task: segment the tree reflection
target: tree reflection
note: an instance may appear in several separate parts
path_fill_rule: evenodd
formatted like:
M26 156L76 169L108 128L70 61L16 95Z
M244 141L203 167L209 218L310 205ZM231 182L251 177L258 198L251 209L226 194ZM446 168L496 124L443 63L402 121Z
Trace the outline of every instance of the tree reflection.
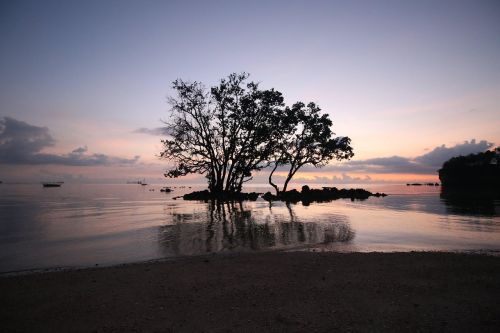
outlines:
M496 216L500 215L500 192L488 191L478 189L460 190L452 189L454 190L447 189L443 187L441 190L440 197L445 206L448 213L460 215L485 216Z
M287 214L274 214L272 204L267 211L255 209L252 205L246 206L242 203L220 202L212 201L201 206L203 210L186 213L173 211L168 213L172 216L172 224L160 226L158 232L158 242L164 256L192 255L219 252L234 252L255 251L274 248L289 248L338 242L349 242L356 236L346 219L336 219L320 222L300 221L290 204L285 205Z

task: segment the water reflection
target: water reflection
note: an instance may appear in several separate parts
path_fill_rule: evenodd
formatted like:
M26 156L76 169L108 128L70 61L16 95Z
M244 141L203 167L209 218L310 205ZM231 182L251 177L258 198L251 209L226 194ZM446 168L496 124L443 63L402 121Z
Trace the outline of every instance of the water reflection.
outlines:
M443 216L454 215L470 218L471 217L496 217L500 216L500 193L471 190L467 191L447 190L442 188L440 192L432 193L426 193L418 195L400 194L391 195L384 198L372 198L364 202L362 206L357 203L351 204L352 207L368 207L371 209L380 209L403 212L418 212L434 214Z
M204 210L196 212L171 212L172 218L171 224L160 226L158 230L158 239L163 256L193 255L216 252L254 251L259 250L282 248L293 248L319 244L325 244L339 242L347 243L354 239L355 233L345 217L322 222L302 221L297 217L291 205L274 207L270 205L268 209L256 210L253 206L242 203L206 203Z
M419 189L403 186L389 190L379 188L372 190L390 193L389 197L355 201L344 199L305 206L301 204L270 203L260 200L238 204L213 204L176 200L171 197L183 194L177 188L175 194L160 193L160 185L153 192L140 186L120 185L78 185L66 184L62 188L46 191L39 185L16 185L2 184L0 191L0 272L47 267L89 266L140 261L166 257L208 253L300 248L342 251L476 250L481 249L499 250L500 245L500 201L498 197L479 197L471 191L471 198L440 193L440 189Z
M500 215L500 192L473 190L475 189L467 190L447 190L443 188L440 194L441 201L445 204L447 213L458 215L481 216L496 216Z

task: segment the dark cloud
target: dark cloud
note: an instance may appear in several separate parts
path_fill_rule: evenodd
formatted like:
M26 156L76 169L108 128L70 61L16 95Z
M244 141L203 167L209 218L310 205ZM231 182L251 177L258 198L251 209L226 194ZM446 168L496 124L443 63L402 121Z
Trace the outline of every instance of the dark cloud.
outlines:
M367 159L368 160L352 161L347 163L349 171L372 173L407 173L426 174L433 173L437 170L434 167L416 162L412 159L399 156L394 156L390 157L386 157Z
M139 156L130 159L111 156L103 154L87 154L87 146L77 148L67 154L51 154L40 152L45 148L53 146L55 142L47 127L38 127L9 117L0 118L0 164L37 165L50 164L78 166L117 165L132 164L138 162Z
M315 168L312 166L306 166L300 170L307 171L333 171L337 172L360 173L390 174L395 173L405 173L426 174L435 173L436 168L429 166L423 165L414 161L411 159L399 156L394 156L390 157L385 157L362 160L344 162L336 165L329 165L319 169Z
M447 147L443 145L436 147L429 152L415 158L408 158L397 156L382 158L376 158L360 161L353 161L347 163L351 165L365 167L366 172L391 173L405 173L428 174L435 173L442 165L446 161L452 157L471 154L485 151L493 146L493 144L484 140L477 142L474 138L470 141L466 141L462 144L458 144L452 147Z
M444 162L453 157L463 155L463 156L471 154L485 151L491 148L494 144L485 140L478 142L474 139L470 141L466 141L462 144L458 144L452 147L447 147L444 145L435 148L430 152L416 158L415 157L415 161L422 164L437 167L441 167Z
M73 150L71 153L72 154L80 155L85 153L86 151L87 153L88 147L86 146L82 147L80 147Z
M54 145L55 141L50 134L48 127L37 127L9 117L0 118L0 160L5 160L7 156L15 160L21 160L26 156L31 155L38 152L44 148L49 147Z
M380 174L397 173L432 174L436 173L443 163L452 157L456 156L465 155L486 151L495 144L482 140L478 142L474 139L451 147L447 147L443 145L436 147L429 152L420 156L413 158L409 158L400 156L384 157L362 160L345 162L338 165L328 165L320 170L327 171L366 173L376 173ZM301 170L306 171L318 170L311 166L306 166Z
M167 128L165 127L150 128L146 128L142 127L144 128L139 128L133 131L133 133L147 134L149 135L160 136L169 135L169 132Z

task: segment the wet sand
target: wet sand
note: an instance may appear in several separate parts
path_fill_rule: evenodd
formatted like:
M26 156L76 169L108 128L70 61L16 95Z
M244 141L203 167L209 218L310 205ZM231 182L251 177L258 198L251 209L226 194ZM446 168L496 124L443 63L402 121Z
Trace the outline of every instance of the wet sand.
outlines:
M500 323L500 257L443 253L342 253L274 252L176 259L171 261L127 265L123 266L0 277L0 332L193 332L266 331L289 332L364 331L497 331Z

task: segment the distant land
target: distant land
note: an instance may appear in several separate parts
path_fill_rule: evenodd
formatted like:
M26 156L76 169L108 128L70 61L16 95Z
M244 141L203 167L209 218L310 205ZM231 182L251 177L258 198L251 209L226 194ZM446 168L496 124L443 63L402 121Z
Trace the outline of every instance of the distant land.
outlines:
M439 171L439 179L441 180L443 187L454 188L480 188L497 189L500 185L500 164L498 163L500 158L500 147L497 147L496 149L480 153L463 156L454 157L445 162Z

